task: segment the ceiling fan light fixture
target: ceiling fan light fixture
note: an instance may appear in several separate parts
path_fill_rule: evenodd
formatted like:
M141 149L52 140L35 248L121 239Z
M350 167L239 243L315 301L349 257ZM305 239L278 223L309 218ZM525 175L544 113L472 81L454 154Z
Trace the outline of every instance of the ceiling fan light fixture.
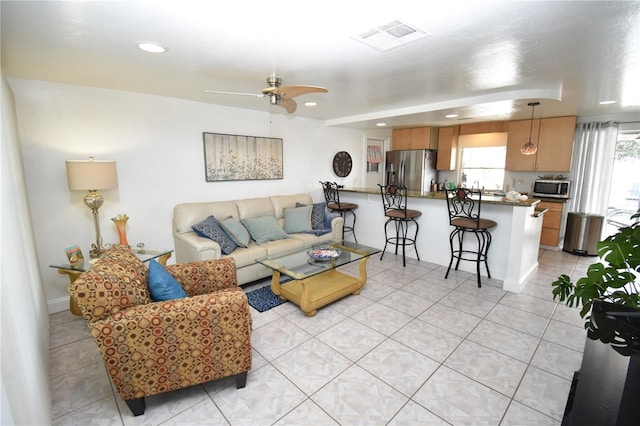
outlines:
M307 101L309 102L305 102L304 105L308 107L314 107L318 105L318 103L313 101Z
M532 107L532 111L530 129L529 141L521 147L521 153L524 155L534 155L537 151L537 146L532 143L532 134L534 114L535 106L540 105L540 102L531 102L527 105Z

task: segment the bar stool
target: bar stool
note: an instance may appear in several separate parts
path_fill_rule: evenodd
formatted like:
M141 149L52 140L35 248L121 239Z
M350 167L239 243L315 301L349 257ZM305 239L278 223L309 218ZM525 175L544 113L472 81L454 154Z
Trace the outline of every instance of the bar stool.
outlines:
M446 196L450 225L454 227L450 235L451 259L445 277L447 279L454 259L457 259L455 270L457 270L461 260L476 262L476 267L478 287L481 287L480 265L483 261L489 278L491 278L487 261L487 255L491 240L489 229L498 225L495 221L480 218L481 202L482 195L480 191L474 191L467 188L446 189ZM468 232L474 234L478 242L477 250L463 249L464 235ZM457 248L454 248L454 240L457 240Z
M387 245L392 244L396 246L395 253L397 255L399 246L402 246L403 267L406 267L406 262L405 251L407 245L413 245L416 253L417 259L420 260L416 245L416 241L419 228L416 218L421 216L421 211L407 209L407 190L406 186L397 186L392 184L385 186L378 184L380 188L385 216L388 218L384 225L385 235L385 245L381 254L380 261L383 258ZM395 226L395 236L389 237L387 233L387 226L390 222L394 222ZM408 238L408 227L412 221L416 225L414 237Z
M357 239L354 231L356 220L356 215L354 211L358 206L357 204L344 202L340 202L339 189L337 183L328 181L324 182L320 181L323 188L323 190L327 207L330 211L339 213L343 218L343 239L345 233L352 232L355 241L357 244ZM351 226L346 226L346 216L348 212L354 217Z

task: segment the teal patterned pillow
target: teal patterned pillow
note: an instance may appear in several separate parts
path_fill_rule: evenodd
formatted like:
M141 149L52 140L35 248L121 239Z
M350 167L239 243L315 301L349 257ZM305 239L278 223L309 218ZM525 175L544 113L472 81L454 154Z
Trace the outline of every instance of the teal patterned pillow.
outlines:
M233 252L238 246L227 234L222 228L219 222L215 218L214 216L210 215L207 219L197 224L192 226L192 228L199 236L210 239L218 243L223 253L227 255Z
M274 241L289 238L288 234L281 228L274 216L262 216L264 217L242 219L242 222L248 230L251 236L256 242L258 244L262 244L270 241Z
M236 220L232 217L229 217L220 222L221 226L227 234L238 246L247 248L251 237L249 233L245 227L240 222Z
M311 218L312 206L304 206L300 207L284 209L284 231L289 234L294 233L300 233L310 231L312 230Z
M314 203L312 206L311 220L312 230L323 230L326 228L325 224L325 220L326 202L321 202L319 203ZM306 206L304 204L298 203L295 205L298 207Z

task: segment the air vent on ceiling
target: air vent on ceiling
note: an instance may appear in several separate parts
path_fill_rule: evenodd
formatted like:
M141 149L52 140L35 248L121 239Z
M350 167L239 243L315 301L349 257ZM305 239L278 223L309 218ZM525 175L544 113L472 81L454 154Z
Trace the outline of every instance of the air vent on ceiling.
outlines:
M407 24L397 20L395 20L389 23L370 30L353 37L355 39L382 52L385 52L392 49L429 36L430 33L415 26Z

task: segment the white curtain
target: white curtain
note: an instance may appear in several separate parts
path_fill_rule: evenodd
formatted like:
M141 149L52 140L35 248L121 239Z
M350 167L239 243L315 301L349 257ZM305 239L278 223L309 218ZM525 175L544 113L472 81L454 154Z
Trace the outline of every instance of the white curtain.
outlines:
M569 211L606 216L612 177L615 150L617 138L618 122L592 122L578 124L574 144L572 162L572 172L574 179Z

